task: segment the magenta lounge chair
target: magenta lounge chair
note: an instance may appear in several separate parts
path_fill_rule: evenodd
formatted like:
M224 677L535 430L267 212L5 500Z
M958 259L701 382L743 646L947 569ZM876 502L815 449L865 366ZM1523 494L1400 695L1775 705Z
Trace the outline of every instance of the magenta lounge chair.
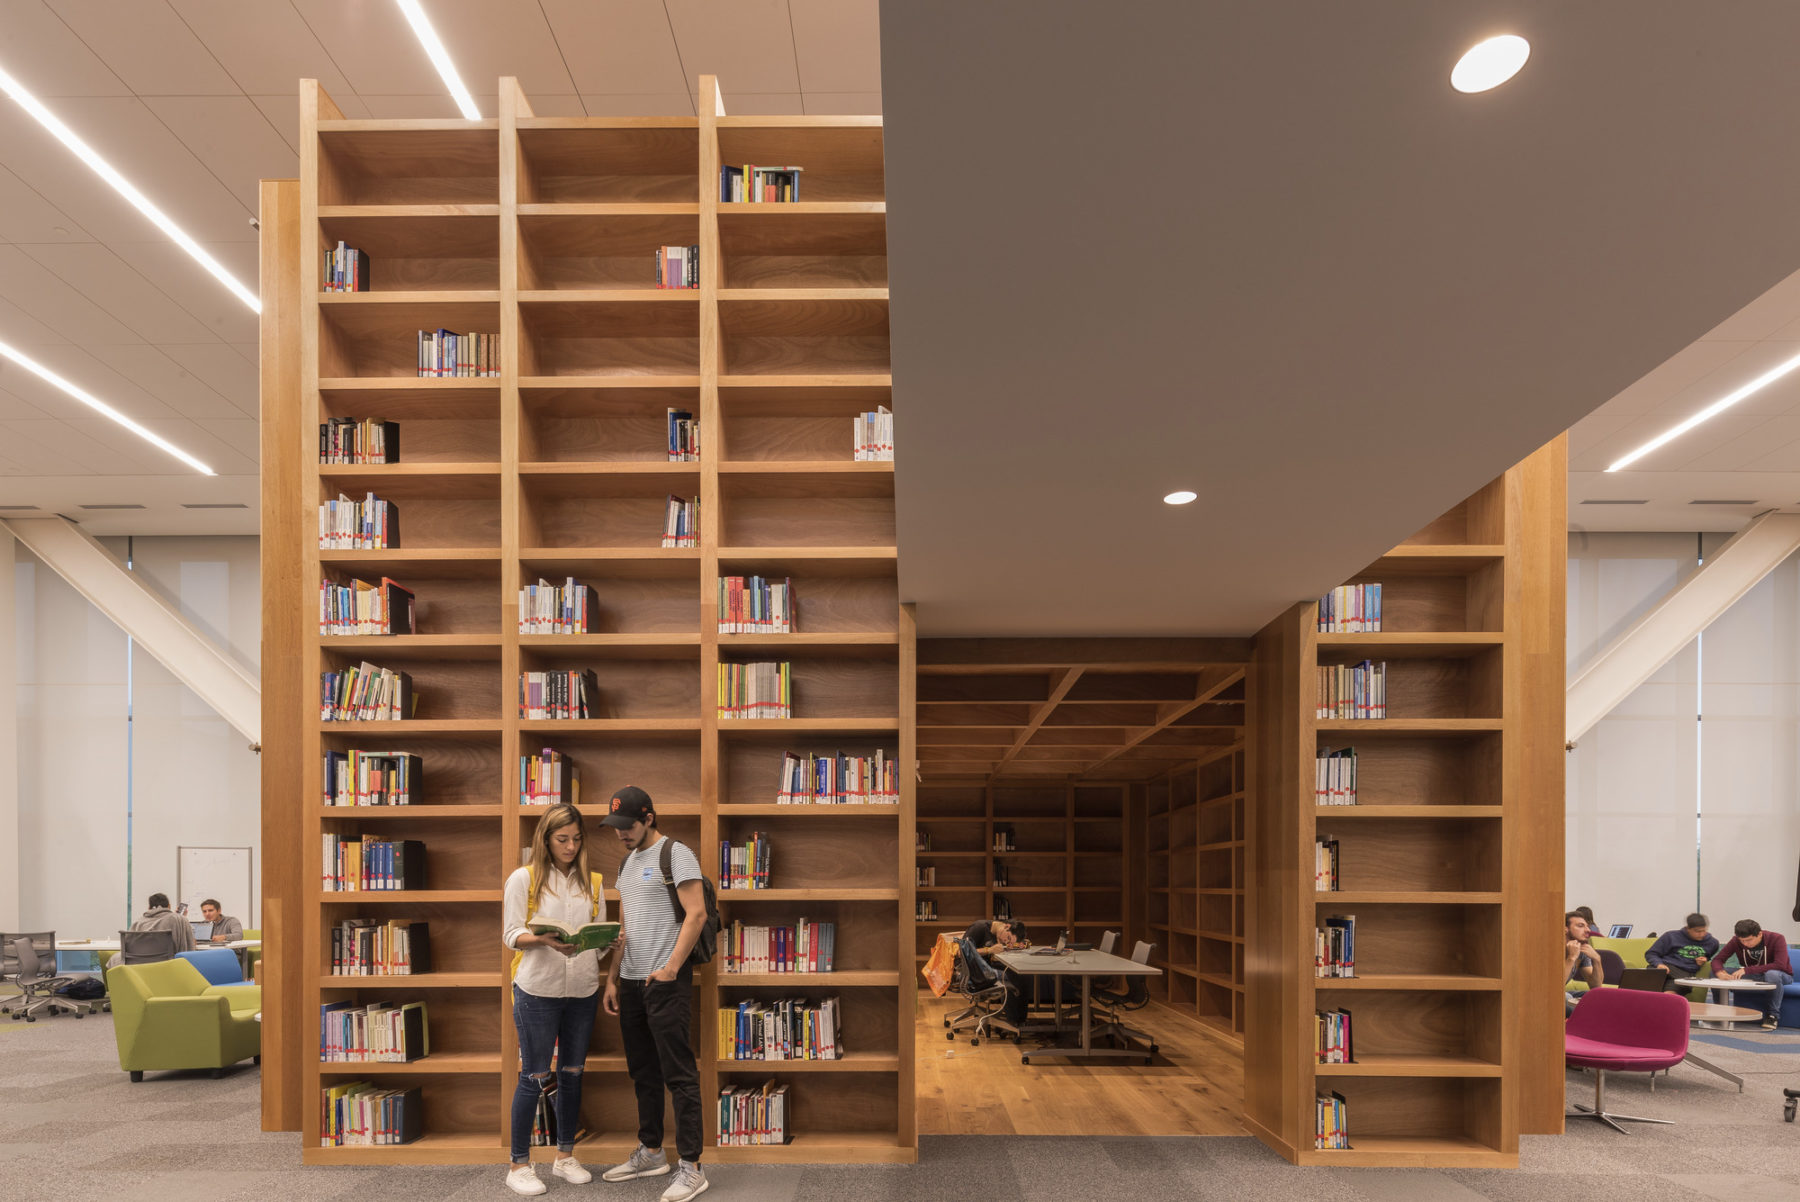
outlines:
M1676 994L1605 988L1584 993L1565 1025L1565 1053L1567 1065L1596 1070L1596 1099L1593 1108L1579 1105L1565 1117L1593 1117L1624 1133L1621 1121L1671 1123L1667 1120L1610 1113L1605 1108L1605 1080L1607 1071L1652 1072L1673 1067L1685 1058L1689 1040L1690 1009L1686 999Z

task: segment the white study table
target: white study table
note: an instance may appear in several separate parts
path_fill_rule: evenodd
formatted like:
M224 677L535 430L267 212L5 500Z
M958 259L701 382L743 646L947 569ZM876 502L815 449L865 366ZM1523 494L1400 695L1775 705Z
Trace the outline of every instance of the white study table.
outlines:
M1022 977L1030 978L1049 977L1056 980L1056 1005L1060 1008L1060 977L1077 975L1081 982L1079 1044L1075 1046L1052 1046L1032 1049L1021 1054L1022 1063L1029 1063L1033 1055L1078 1058L1116 1057L1137 1057L1148 1063L1156 1050L1153 1042L1144 1048L1134 1047L1127 1034L1125 1047L1093 1047L1090 995L1092 977L1161 976L1163 971L1152 966L1097 950L1069 951L1057 954L1039 954L1034 949L998 953L993 958Z

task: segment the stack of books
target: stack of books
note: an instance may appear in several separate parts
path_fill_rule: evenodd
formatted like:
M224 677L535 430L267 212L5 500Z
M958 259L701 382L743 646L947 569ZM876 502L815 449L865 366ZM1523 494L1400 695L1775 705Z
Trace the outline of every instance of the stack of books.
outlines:
M771 1080L758 1087L723 1088L720 1094L718 1119L718 1146L782 1145L788 1142L786 1111L788 1086Z
M698 546L698 498L684 499L671 494L667 499L665 525L660 546L666 548L693 548Z
M802 166L769 167L747 164L740 166L725 166L721 168L719 200L724 203L792 203L798 201L798 191Z
M729 841L721 841L719 848L719 889L724 890L759 890L769 888L772 843L766 832L756 831L744 844L734 844Z
M1352 1013L1346 1009L1315 1011L1315 1034L1317 1063L1345 1064L1355 1063L1352 1039Z
M1334 1092L1316 1096L1317 1120L1315 1150L1351 1149L1347 1128L1347 1110L1346 1101L1342 1094Z
M655 253L656 285L657 289L699 289L698 269L699 247L695 246L660 246Z
M1002 897L996 896L993 903L993 917L1003 921L1011 921L1013 917L1009 899Z
M931 840L929 832L922 827L915 830L915 852L929 852L931 848Z
M992 871L992 887L997 888L1010 887L1010 880L1008 872L1002 861L994 860Z
M1372 633L1382 631L1381 597L1383 587L1378 583L1339 586L1319 601L1317 629L1318 633Z
M1385 683L1386 664L1365 660L1355 665L1320 665L1317 669L1318 703L1315 716L1320 719L1384 719L1388 716Z
M721 718L769 720L792 718L792 681L791 664L787 662L763 662L759 663L719 663L718 668L718 713Z
M375 666L364 661L355 667L321 673L321 721L358 721L401 720L413 716L416 706L410 674Z
M580 720L595 717L599 694L597 678L592 670L523 671L520 675L519 702L519 717L528 720Z
M917 866L915 872L915 887L935 888L935 866Z
M324 833L321 888L325 891L381 891L426 889L425 850L424 842L413 840L378 840Z
M1315 802L1319 805L1357 805L1356 749L1348 747L1341 749L1319 748L1316 759Z
M718 580L718 629L720 634L793 634L794 597L791 578L775 581L758 576L724 576Z
M337 1001L320 1005L320 1063L407 1063L430 1054L426 1002L361 1004L351 1001Z
M321 1090L320 1143L322 1147L366 1146L409 1144L420 1138L423 1131L422 1087L416 1085L403 1088L380 1088L367 1081L340 1083Z
M859 462L891 462L894 458L892 413L887 408L878 406L876 411L859 415L853 419L853 460Z
M721 942L724 948L722 973L756 973L833 972L835 937L835 924L810 922L802 917L795 926L747 926L735 920L722 933Z
M1015 830L1009 825L995 826L991 850L996 853L1017 851Z
M700 456L699 437L699 424L690 411L674 408L667 409L668 437L667 453L669 462L697 462Z
M321 581L319 599L319 634L324 635L409 635L414 633L414 594L385 576L378 585L355 579L342 583L326 579Z
M428 378L470 378L499 376L498 335L477 333L459 334L441 328L436 331L418 331L418 376Z
M417 975L432 972L428 921L397 920L347 919L333 927L331 936L332 976L386 976Z
M1339 891L1339 844L1337 840L1318 836L1315 840L1315 891Z
M1356 976L1354 946L1355 916L1327 917L1322 927L1315 928L1315 960L1316 976L1320 978L1352 978Z
M337 499L321 503L319 507L319 548L323 550L371 550L399 548L398 505L378 498L372 492L359 502L341 494Z
M873 755L858 757L838 753L830 756L784 752L776 804L899 804L898 778L894 759L878 749Z
M589 618L592 589L568 576L562 584L553 584L540 578L536 583L522 586L518 594L518 633L532 635L589 633Z
M916 904L915 921L937 921L939 915L936 900L919 900Z
M370 290L369 273L371 262L366 253L358 249L349 247L341 239L335 247L324 252L323 279L323 292L366 292Z
M817 1001L789 998L769 1002L745 1000L732 1007L721 1007L718 1013L719 1059L724 1060L841 1060L844 1051L839 1043L839 999L834 996Z
M546 746L538 754L520 756L520 805L546 806L557 804L579 804L579 770L564 754Z
M320 464L390 464L400 462L400 436L399 423L374 419L336 418L320 424Z
M422 779L422 758L406 752L353 750L342 751L328 750L323 752L322 775L322 804L331 807L410 805L413 800L413 789Z

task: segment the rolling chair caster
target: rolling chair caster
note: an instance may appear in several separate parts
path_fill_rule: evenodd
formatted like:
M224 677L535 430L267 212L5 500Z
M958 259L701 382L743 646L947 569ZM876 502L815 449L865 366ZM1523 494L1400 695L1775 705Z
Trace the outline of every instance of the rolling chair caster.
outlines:
M1031 1062L1029 1054L1021 1056L1021 1063L1028 1066Z
M1784 1089L1785 1102L1784 1107L1784 1120L1791 1123L1796 1121L1797 1106L1800 1106L1800 1089Z
M970 1047L979 1046L980 1040L978 1036L972 1036L970 1039Z

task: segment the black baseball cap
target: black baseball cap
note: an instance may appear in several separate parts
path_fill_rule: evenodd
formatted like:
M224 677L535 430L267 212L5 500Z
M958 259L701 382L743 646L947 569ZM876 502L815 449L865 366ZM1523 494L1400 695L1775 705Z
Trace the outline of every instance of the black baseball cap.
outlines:
M608 814L601 820L603 825L619 829L625 829L654 815L654 805L649 795L642 789L635 786L627 786L617 791L611 798Z

